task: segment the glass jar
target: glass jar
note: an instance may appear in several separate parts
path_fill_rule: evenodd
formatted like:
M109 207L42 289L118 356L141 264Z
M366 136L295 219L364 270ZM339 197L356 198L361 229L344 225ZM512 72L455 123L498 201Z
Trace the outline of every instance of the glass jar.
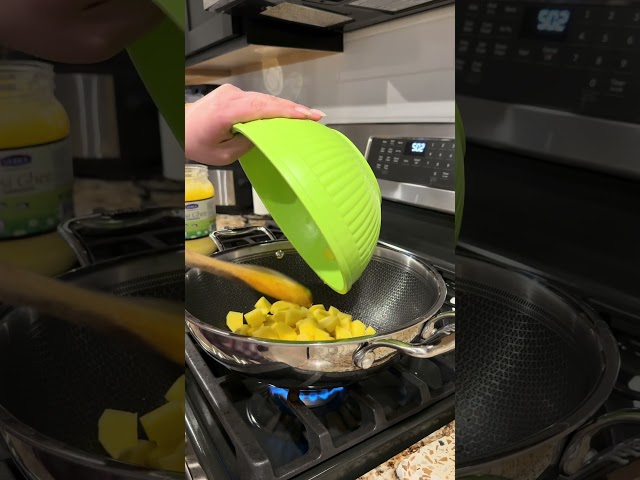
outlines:
M208 168L204 165L195 164L185 165L185 240L207 237L215 228L216 211L214 197L214 188L208 177Z
M72 215L73 166L71 146L69 140L69 119L62 105L54 96L54 74L52 65L33 61L0 61L0 162L0 239L11 239L54 231L59 223Z

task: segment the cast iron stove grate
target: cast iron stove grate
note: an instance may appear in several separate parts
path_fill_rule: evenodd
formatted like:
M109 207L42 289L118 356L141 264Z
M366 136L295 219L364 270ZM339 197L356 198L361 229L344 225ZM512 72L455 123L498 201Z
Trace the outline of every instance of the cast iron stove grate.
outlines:
M187 459L193 479L223 480L353 479L356 472L365 473L452 420L454 401L454 373L453 354L430 360L401 358L385 371L346 388L318 407L312 408L306 405L294 391L272 397L267 386L230 371L210 358L187 336L186 340L187 380L187 400L186 411L188 438Z

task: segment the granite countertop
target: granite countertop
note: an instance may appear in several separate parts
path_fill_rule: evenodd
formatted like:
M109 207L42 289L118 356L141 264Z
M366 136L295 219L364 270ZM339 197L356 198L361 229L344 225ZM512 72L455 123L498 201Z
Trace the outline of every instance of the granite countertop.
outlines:
M455 476L455 420L425 438L358 479L359 480L453 480Z

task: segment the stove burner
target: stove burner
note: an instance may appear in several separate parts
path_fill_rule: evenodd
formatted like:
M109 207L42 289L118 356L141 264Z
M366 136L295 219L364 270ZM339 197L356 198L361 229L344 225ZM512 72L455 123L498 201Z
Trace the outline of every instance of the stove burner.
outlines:
M332 389L312 390L302 390L298 391L298 397L307 407L316 407L324 405L331 401L342 392L344 391L344 387L337 387ZM269 385L269 391L273 397L279 397L287 401L289 394L289 389L282 388Z

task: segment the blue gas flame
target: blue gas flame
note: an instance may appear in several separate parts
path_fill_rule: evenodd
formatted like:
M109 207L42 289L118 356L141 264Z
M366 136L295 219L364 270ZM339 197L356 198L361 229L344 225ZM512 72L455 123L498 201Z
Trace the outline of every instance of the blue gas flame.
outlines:
M299 396L300 400L304 402L306 401L315 402L319 400L326 400L330 398L334 395L344 390L344 387L337 387L332 389L328 389L304 391L299 391ZM270 392L274 395L280 396L284 399L288 398L289 389L282 388L269 385Z

